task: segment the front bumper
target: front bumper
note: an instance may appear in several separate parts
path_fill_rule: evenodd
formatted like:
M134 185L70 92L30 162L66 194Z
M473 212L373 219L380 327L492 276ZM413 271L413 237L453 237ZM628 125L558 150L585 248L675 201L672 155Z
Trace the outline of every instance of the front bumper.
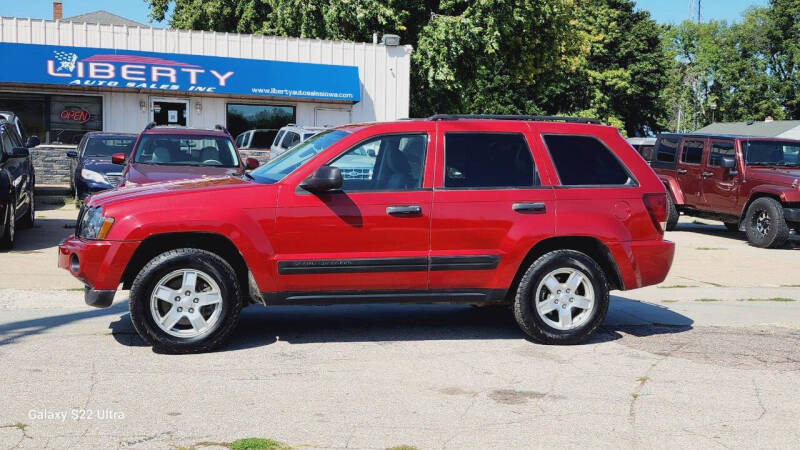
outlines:
M783 211L785 220L788 222L800 223L800 208L784 208Z
M73 235L67 238L59 245L58 266L67 270L86 285L85 301L88 305L98 307L109 307L128 263L140 242L120 241L96 241L80 239Z

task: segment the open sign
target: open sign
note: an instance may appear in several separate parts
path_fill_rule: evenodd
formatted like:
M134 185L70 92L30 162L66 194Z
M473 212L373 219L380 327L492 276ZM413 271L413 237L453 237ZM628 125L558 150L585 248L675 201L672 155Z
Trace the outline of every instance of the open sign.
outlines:
M61 111L60 116L61 119L80 123L84 123L88 122L91 118L91 114L88 110L80 109L65 109Z

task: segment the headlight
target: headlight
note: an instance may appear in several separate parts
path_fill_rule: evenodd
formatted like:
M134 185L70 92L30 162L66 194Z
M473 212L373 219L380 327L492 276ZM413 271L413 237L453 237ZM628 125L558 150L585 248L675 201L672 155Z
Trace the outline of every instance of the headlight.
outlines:
M93 208L89 208L81 217L78 227L78 236L85 239L100 240L105 239L114 222L114 218L108 217L103 217L103 211L102 207L97 207Z
M87 169L81 169L81 177L86 180L95 182L100 183L109 184L103 175L97 172Z

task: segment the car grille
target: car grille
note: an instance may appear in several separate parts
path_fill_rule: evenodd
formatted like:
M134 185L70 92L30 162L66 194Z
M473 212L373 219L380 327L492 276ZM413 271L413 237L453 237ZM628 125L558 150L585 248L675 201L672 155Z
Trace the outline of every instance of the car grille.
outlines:
M359 179L366 180L371 179L372 174L372 170L368 168L354 168L350 169L341 169L342 178L348 180Z
M118 186L122 178L122 174L120 173L107 173L105 176L109 184L110 184L115 187Z

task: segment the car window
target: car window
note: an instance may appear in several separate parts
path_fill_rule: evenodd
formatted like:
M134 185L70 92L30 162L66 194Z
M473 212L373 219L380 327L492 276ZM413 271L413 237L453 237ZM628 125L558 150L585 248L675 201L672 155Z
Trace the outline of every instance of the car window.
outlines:
M291 131L287 131L281 147L287 148L287 149L292 147L300 142L300 135Z
M562 185L575 186L610 185L625 185L632 184L633 180L623 165L607 146L596 138L589 136L563 135L547 135L543 137L551 156Z
M243 133L236 138L236 146L240 148L242 147L245 135L244 133Z
M514 133L445 133L445 149L444 188L485 188L508 187L532 187L535 183L535 174L534 163L528 146L522 134Z
M207 166L228 167L239 167L239 161L234 146L229 138L220 136L184 135L147 134L141 137L134 160L137 163L159 165Z
M721 162L723 157L728 157L735 158L735 151L733 142L712 142L708 165L711 166L717 167L721 166Z
M688 140L684 141L681 156L681 162L685 164L700 164L702 161L703 150L705 145L704 141L699 141Z
M262 131L253 131L252 138L249 147L252 148L265 148L269 147L275 136L276 131L272 130L266 130Z
M85 145L82 156L87 157L109 157L116 153L124 153L128 155L137 137L113 136L103 137L97 136L93 136L88 138Z
M340 169L342 174L344 191L369 191L408 190L421 188L423 179L425 158L428 140L426 134L409 134L405 135L395 134L376 137L357 145L335 159L329 165Z
M275 158L270 160L265 164L250 173L250 175L255 181L265 184L271 184L281 180L312 158L331 146L349 134L348 132L337 130L330 130L317 135Z
M674 163L675 161L679 139L675 138L661 138L656 146L656 161L663 162Z
M9 154L13 151L14 145L6 129L3 129L0 133L1 137L2 145L4 151Z
M313 136L316 133L307 133L303 135L303 140L306 140Z
M279 146L282 139L285 133L285 130L279 130L278 134L276 135L274 140L272 144L274 146Z
M800 143L780 141L752 140L743 142L743 147L745 159L747 165L777 165L796 166L800 165Z

